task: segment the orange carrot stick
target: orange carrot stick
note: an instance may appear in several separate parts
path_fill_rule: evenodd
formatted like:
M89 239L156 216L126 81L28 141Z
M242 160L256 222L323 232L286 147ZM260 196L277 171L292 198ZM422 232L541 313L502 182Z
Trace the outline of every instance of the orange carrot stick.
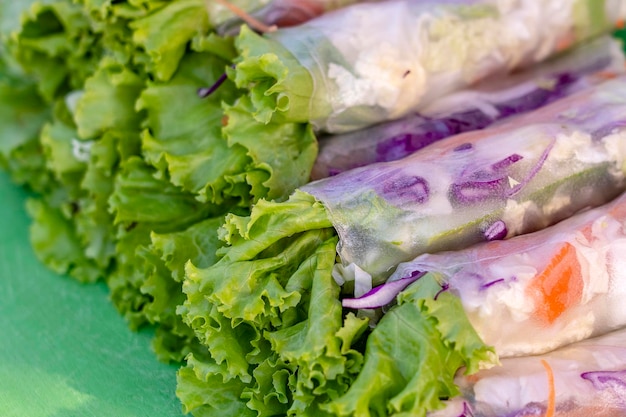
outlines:
M547 374L549 391L548 392L548 402L545 417L555 417L555 405L556 397L553 371L551 367L548 362L542 359L541 362L545 369Z
M581 299L584 283L575 247L566 242L554 256L546 268L534 278L533 282L528 286L529 296L536 300L536 317L541 320L552 323L569 308Z

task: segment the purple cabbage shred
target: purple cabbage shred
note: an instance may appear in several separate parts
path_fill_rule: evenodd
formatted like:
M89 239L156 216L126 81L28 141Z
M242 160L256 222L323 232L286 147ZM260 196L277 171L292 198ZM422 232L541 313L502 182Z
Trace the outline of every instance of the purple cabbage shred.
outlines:
M463 403L463 408L462 413L457 417L474 417L474 415L469 405L465 400Z
M481 289L486 289L494 285L505 281L505 279L504 278L500 278L486 283L482 285L481 284Z
M499 170L507 168L516 162L524 158L521 155L517 154L512 154L505 158L493 164L492 164L491 168L496 171Z
M405 177L397 178L384 182L382 189L382 193L389 199L392 200L401 199L403 202L408 201L415 203L423 203L428 200L430 191L429 186L426 180L419 176L407 176Z
M626 370L617 370L615 371L594 371L582 373L581 378L591 382L595 389L600 390L610 389L614 390L618 390L626 395Z
M473 149L473 145L470 143L464 143L460 145L459 145L452 150L455 152L465 151L468 150Z
M489 226L484 232L484 236L487 241L499 240L503 240L506 236L508 232L505 222L500 219Z
M518 193L522 188L526 186L535 175L540 171L556 142L557 141L553 138L550 143L543 152L539 159L535 165L531 170L527 176L515 186L509 189L507 193L506 192L506 197L510 197Z
M219 87L224 84L227 79L227 73L225 72L218 78L214 84L209 87L204 87L197 89L197 93L200 98L205 98L209 96L219 89Z
M504 190L505 178L499 178L487 181L467 181L460 183L456 183L452 184L450 191L455 201L462 203L471 203L484 200L490 198L501 196Z
M538 88L523 96L501 103L494 104L499 114L495 119L476 109L455 113L439 119L432 119L424 118L424 123L417 132L408 132L394 136L378 144L376 150L377 155L376 162L385 162L403 158L439 140L461 133L482 129L490 125L495 121L539 108L566 95L569 87L578 81L579 77L573 74L562 73L553 77L554 85L551 89ZM458 151L469 149L459 147Z
M434 298L435 302L441 294L449 290L449 284L447 283L445 283L441 285L441 289L435 294Z
M395 281L387 282L374 288L359 298L346 298L342 300L342 306L346 308L359 309L374 309L382 307L392 302L400 292L404 290L409 285L425 275L425 272L419 271L413 271L410 275Z

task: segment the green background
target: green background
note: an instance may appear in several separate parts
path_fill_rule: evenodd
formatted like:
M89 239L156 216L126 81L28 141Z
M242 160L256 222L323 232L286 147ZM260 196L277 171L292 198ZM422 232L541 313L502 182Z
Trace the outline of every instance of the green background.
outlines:
M158 362L150 347L151 334L147 331L131 332L123 319L108 300L108 290L104 284L81 284L69 278L57 275L45 268L35 257L28 240L29 219L23 206L27 193L10 183L6 175L0 174L0 361L0 417L142 417L182 417L181 404L175 396L177 367Z

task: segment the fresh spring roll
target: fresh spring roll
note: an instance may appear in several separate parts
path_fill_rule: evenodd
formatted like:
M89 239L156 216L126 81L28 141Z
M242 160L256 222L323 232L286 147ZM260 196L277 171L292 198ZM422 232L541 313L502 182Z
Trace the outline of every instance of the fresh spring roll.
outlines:
M606 333L626 325L626 310L623 303L626 295L626 193L612 202L597 208L583 212L543 230L502 241L487 242L462 250L420 255L412 261L400 264L387 283L414 277L415 281L406 291L420 291L419 287L435 285L459 298L469 322L486 344L493 346L499 357L505 357L544 353L570 343ZM353 306L352 300L344 300L344 305ZM359 298L362 304L368 297Z
M399 291L396 285L409 286L397 295L388 298L397 302L383 309L384 314L368 336L363 367L355 381L344 395L330 403L329 408L338 415L393 415L393 411L419 417L440 407L438 400L456 397L464 392L473 401L472 394L462 390L464 381L475 381L471 375L498 364L498 358L539 354L626 326L626 313L623 302L626 292L626 193L611 202L598 208L587 210L540 231L506 240L486 242L463 250L421 255L411 262L401 264L388 282L356 300L343 300L343 307L379 307L390 290ZM526 393L507 389L504 384L494 380L488 394L477 391L483 386L477 384L474 391L486 404L515 404ZM462 365L456 354L468 357L477 349L483 349L477 339L490 348L495 357L484 354L479 364ZM508 414L499 409L487 416L507 417L554 416L550 413ZM378 401L370 396L383 398L387 413L367 413ZM608 385L607 375L587 374L591 382ZM454 417L469 417L474 415L462 408ZM454 385L440 386L440 382L454 380L453 375L458 375ZM599 363L609 364L612 359L598 356ZM438 327L434 334L426 331L431 325ZM535 388L545 395L545 384ZM495 368L493 375L503 375Z
M471 376L459 375L454 379L463 396L448 401L445 409L431 413L428 417L526 417L550 415L556 417L621 417L626 415L626 328L609 334L575 343L543 355L504 359L500 366L481 371Z
M279 29L262 37L244 27L236 43L239 53L229 74L239 87L250 89L249 97L257 119L266 122L270 120L309 122L319 131L337 133L355 130L383 121L400 118L412 112L419 112L439 97L467 87L495 74L502 74L535 64L582 41L607 32L626 17L626 3L619 0L596 1L580 0L531 0L523 1L483 0L393 0L352 5L324 15L292 28Z
M567 97L535 111L510 119L490 128L454 136L429 146L402 160L369 165L305 185L300 189L321 202L340 239L338 250L342 263L337 268L338 281L367 273L373 277L374 284L381 283L400 262L408 261L423 253L460 249L482 241L508 238L540 229L561 220L586 207L600 205L618 195L626 186L626 75Z
M595 39L536 66L497 78L490 78L473 87L456 92L437 100L418 113L413 113L401 119L385 122L360 130L342 134L321 136L319 140L319 153L311 174L313 180L335 175L347 170L377 162L385 162L403 158L430 144L456 134L484 128L502 119L530 111L602 81L612 74L624 73L625 67L624 56L620 42L609 36Z

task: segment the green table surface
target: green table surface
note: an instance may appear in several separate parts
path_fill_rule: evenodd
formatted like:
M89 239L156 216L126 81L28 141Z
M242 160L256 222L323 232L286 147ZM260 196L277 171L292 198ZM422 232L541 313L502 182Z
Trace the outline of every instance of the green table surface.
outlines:
M105 284L80 284L72 279L54 274L39 263L30 247L28 236L29 219L24 209L25 192L11 184L5 175L0 174L0 311L0 417L144 417L182 417L181 404L175 396L176 378L176 367L158 362L150 347L150 331L132 332L108 300L108 292Z

